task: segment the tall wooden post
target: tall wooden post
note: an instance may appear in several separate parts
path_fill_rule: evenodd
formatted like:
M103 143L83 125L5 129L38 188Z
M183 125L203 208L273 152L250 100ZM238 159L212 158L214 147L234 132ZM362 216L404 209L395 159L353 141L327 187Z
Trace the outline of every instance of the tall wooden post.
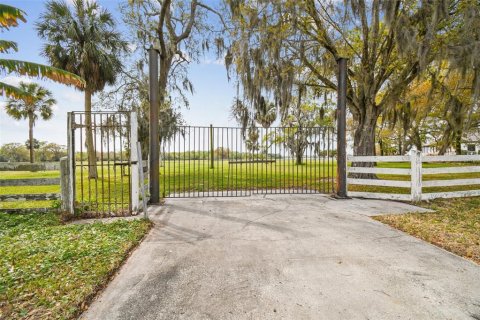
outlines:
M150 108L149 153L149 161L150 203L160 203L160 195L159 184L160 180L159 173L159 54L157 50L153 48L149 48L149 79L150 101Z
M347 163L346 150L346 107L347 85L347 58L340 58L337 60L338 68L338 73L337 77L338 81L337 90L337 173L336 196L339 198L347 198L347 174L346 167Z

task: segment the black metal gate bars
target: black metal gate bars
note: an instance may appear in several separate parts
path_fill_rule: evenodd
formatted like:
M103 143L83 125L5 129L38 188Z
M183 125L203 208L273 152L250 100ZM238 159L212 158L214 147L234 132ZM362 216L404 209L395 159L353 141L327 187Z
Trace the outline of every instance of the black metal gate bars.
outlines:
M160 174L160 191L162 197L204 197L247 196L253 194L334 193L336 166L336 135L333 127L295 127L247 128L217 127L181 126L169 140L161 141Z
M131 148L131 127L130 120L132 115L128 112L70 112L68 116L69 130L69 155L71 166L75 199L75 210L81 214L86 215L92 214L96 216L125 215L132 213L132 190L130 152Z
M160 138L160 197L231 197L248 196L253 194L334 193L336 170L336 133L333 127L290 127L250 128L186 126L180 126L169 139ZM70 112L68 116L69 169L72 182L73 206L79 214L100 216L127 215L139 209L139 182L138 163L136 114L127 112Z

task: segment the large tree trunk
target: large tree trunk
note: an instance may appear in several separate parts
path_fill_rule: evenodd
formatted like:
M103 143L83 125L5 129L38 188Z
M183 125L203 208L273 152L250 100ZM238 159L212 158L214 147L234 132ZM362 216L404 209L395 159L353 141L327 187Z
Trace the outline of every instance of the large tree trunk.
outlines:
M462 132L461 130L457 130L456 132L455 139L455 151L456 155L461 155L462 153L461 145L462 139Z
M375 156L375 130L378 117L375 111L374 105L365 107L365 116L355 119L357 126L354 132L354 146L353 150L355 156ZM375 174L367 173L359 173L355 174L351 174L352 177L366 179L375 179L377 178ZM351 164L354 167L371 167L375 166L375 162L355 162Z
M86 136L86 144L88 160L88 171L90 179L97 179L96 155L96 151L94 147L93 130L92 126L91 109L92 105L91 100L92 96L92 92L89 88L85 88L85 109L86 115L85 113Z
M296 155L296 165L302 165L303 159L303 151L301 151L297 150L295 157Z
M164 105L166 97L166 93L168 81L168 75L170 70L172 58L170 57L160 57L159 83L159 105L161 109Z
M382 139L380 138L379 137L378 144L379 142L380 155L383 156L385 155L384 148L384 144Z
M34 154L33 135L33 114L29 113L28 118L29 116L29 147L30 159L30 163L34 163Z
M402 139L401 137L402 137L401 133L399 133L397 138L398 142L398 155L403 155L403 148L402 150L403 146Z
M159 141L160 158L160 165L162 165L161 160L162 162L162 152L163 154L162 145L163 137L161 136L162 130L161 125L162 127L162 122L165 117L162 113L165 104L167 87L168 83L168 76L171 65L172 57L164 57L160 56L159 80L159 92L158 96L159 104L159 123L160 121L159 136L160 134ZM147 150L149 154L149 145L147 142Z
M367 108L367 114L364 118L356 119L357 125L354 134L354 156L375 156L375 132L376 124L378 116L374 114L373 110L369 111Z

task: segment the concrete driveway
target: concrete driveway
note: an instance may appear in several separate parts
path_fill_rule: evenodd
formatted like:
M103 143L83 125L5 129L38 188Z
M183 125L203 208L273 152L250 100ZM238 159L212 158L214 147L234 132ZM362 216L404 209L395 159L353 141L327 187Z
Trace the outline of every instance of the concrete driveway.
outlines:
M386 213L401 213L422 209L401 203L375 200L336 200L320 195L275 195L240 198L170 200L151 215L156 225L111 283L83 316L84 319L385 319L480 319L480 266L373 220L368 216Z

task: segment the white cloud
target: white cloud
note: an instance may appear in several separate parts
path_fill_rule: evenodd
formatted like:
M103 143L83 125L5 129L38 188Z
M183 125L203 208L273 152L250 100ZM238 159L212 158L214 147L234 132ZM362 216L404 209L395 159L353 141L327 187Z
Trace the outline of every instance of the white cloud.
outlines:
M201 64L212 65L225 65L224 60L223 58L213 59L205 58L201 63Z
M84 99L84 95L82 92L72 89L68 88L70 89L65 88L62 92L60 96L58 98L65 101L66 102L71 105L83 105Z
M137 44L136 44L132 42L130 43L128 43L127 48L128 46L128 51L132 53L136 51L137 47Z
M192 61L191 57L187 54L188 53L182 52L182 56L178 55L180 54L175 54L173 58L173 61L176 62L183 60L187 60L185 61L190 62Z
M32 79L31 77L23 76L9 76L2 78L1 81L10 85L15 86L19 86L20 82L30 83L34 81Z

